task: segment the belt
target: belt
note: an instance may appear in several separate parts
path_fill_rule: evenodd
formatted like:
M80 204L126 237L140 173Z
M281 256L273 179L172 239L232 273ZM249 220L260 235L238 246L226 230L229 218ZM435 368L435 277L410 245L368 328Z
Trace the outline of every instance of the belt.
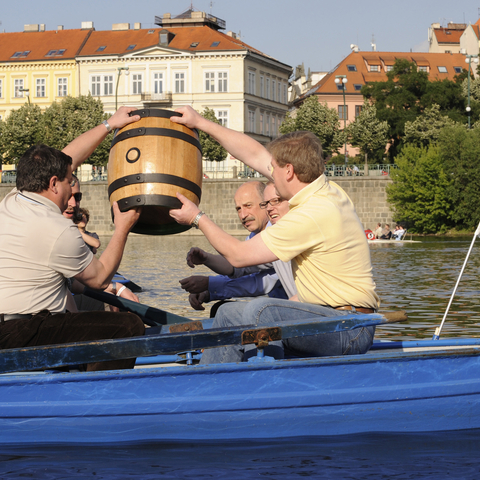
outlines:
M371 314L376 312L376 310L375 309L360 307L355 307L351 306L347 305L349 306L334 307L336 311L337 310L345 310L363 313L367 314Z
M31 314L0 314L0 323L4 323L6 321L20 319L29 319L33 317L33 315Z

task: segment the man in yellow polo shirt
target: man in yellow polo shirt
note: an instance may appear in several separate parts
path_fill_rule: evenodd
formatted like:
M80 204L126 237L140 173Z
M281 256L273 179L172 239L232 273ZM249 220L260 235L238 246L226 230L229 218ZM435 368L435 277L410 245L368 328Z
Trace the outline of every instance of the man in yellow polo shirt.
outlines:
M183 117L172 117L171 121L203 130L217 140L235 157L267 177L273 179L278 196L289 201L290 211L277 223L247 242L242 242L225 233L191 202L178 193L184 207L169 213L178 222L200 228L214 248L236 268L279 260L291 261L298 294L298 301L259 298L247 303L233 303L222 306L215 317L214 327L238 325L266 325L292 319L300 320L317 316L325 317L353 313L374 313L379 303L374 284L368 246L364 231L350 199L340 187L325 177L321 143L311 132L296 132L282 136L265 147L246 135L228 129L205 119L188 106L179 109ZM292 353L303 356L340 355L366 352L373 342L374 326L350 331L289 340L286 345ZM240 345L206 350L201 363L221 363L243 360L243 351Z

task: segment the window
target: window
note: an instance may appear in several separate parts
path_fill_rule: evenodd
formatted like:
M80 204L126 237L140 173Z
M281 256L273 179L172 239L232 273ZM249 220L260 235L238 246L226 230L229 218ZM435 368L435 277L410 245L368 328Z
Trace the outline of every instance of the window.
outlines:
M133 50L136 46L136 44L132 44L128 46L126 50L128 51Z
M283 97L283 103L286 104L287 104L287 85L284 85L284 87L283 92L284 90Z
M361 114L363 106L361 105L355 105L355 117L357 117Z
M393 65L386 65L385 67L385 71L388 72L389 72L393 70Z
M220 124L224 126L224 127L228 127L228 111L226 110L215 110L215 115L218 120L219 120Z
M91 87L90 89L92 96L100 96L101 92L101 76L99 75L95 75L91 77Z
M24 80L22 79L15 79L14 82L14 97L18 98L22 98L24 96L24 92L22 91L24 87Z
M272 117L272 126L271 133L272 131L272 136L276 136L277 135L276 130L276 119L273 115Z
M265 94L266 92L265 98L269 99L270 97L270 80L268 77L266 80L266 89Z
M54 50L49 50L45 56L49 57L56 56L61 56L65 53L66 49L58 49Z
M132 77L132 93L135 94L141 94L142 92L142 74L133 74Z
M106 46L101 46L95 51L100 52L101 52L105 50L106 48Z
M264 98L264 77L262 76L260 76L260 97Z
M276 83L276 81L274 80L272 80L271 98L274 102L275 100Z
M263 135L264 133L264 114L262 113L260 113L259 124L260 122L260 134Z
M356 72L357 70L356 65L347 65L347 70L350 72Z
M113 75L104 75L103 78L103 92L104 96L113 95Z
M363 84L354 84L354 90L357 91L361 91L362 85Z
M265 135L269 136L270 134L270 115L267 114L266 116L265 125Z
M439 73L448 73L447 68L444 66L438 66L438 69Z
M280 82L278 82L277 87L277 97L276 97L278 102L281 102L281 86Z
M345 105L338 105L338 111L339 119L342 120L348 120L348 106L345 106L345 109L344 106Z
M336 84L337 86L337 90L342 91L345 89L346 92L346 84L342 83L338 83Z
M0 79L0 98L4 97L3 96L3 81L4 80Z
M419 71L428 72L428 67L426 66L419 66L418 69Z
M205 72L205 91L208 92L212 92L212 93L216 91L221 92L228 92L228 76L227 72Z
M36 79L36 97L46 97L46 79L42 78L38 78L40 79Z
M462 73L463 70L462 67L454 67L454 69L455 73L459 74Z
M249 110L248 113L248 123L249 121L248 130L250 132L255 133L255 111Z
M60 97L67 96L68 91L68 87L67 78L58 78L57 83L57 95Z
M174 74L175 82L175 93L185 93L185 74L186 73L178 72Z
M254 95L256 94L255 89L255 73L253 72L249 72L248 75L248 93Z
M14 53L11 58L23 58L27 57L30 52L31 51L18 51Z
M163 73L157 72L158 73L154 73L154 78L153 76L154 82L153 81L154 91L155 94L159 94L163 93Z
M212 47L217 47L220 43L220 41L216 41L212 43L211 46Z
M370 65L370 71L373 72L379 72L379 65Z

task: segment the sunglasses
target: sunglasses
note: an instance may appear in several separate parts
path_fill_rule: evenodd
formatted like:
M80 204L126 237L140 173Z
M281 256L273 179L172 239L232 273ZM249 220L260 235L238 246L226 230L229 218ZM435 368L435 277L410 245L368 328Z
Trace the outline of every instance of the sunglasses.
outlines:
M76 192L78 193L73 194L73 196L76 202L80 202L82 199L82 193L80 192Z
M272 200L262 202L259 204L260 208L265 209L267 208L268 204L269 204L273 207L277 205L282 202L284 200L278 197L276 198L270 199Z

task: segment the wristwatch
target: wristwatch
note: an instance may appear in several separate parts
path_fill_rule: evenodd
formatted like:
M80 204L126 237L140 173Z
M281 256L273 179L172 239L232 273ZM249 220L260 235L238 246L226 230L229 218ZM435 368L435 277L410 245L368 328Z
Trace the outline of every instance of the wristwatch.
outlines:
M101 123L106 126L107 132L111 132L112 130L112 128L107 121L108 120L105 120Z
M199 228L199 221L202 216L206 214L202 211L200 211L195 217L191 224L191 226L192 226L197 229Z

